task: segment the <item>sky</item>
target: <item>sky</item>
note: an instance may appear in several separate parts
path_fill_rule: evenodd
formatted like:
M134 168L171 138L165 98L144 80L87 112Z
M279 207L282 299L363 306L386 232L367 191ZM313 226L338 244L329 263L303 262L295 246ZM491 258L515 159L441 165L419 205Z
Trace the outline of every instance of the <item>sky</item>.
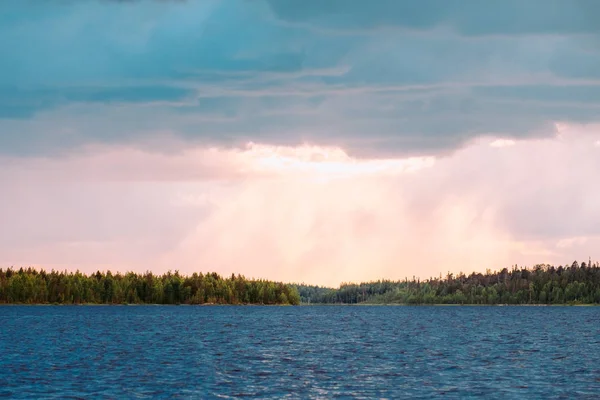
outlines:
M341 0L88 0L2 0L0 10L0 267L34 266L47 269L132 271L240 273L248 277L336 286L342 282L435 276L549 263L558 265L600 256L600 2L596 0L372 0L368 2Z

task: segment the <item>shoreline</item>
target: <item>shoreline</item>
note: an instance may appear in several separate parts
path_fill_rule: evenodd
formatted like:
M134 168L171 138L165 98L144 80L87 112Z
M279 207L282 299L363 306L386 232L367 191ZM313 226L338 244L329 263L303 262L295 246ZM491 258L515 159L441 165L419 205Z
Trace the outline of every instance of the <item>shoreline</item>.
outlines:
M358 303L354 304L344 303L321 303L290 305L292 304L218 304L214 303L196 304L161 304L155 303L133 304L111 304L89 303L69 304L59 303L61 304L41 303L0 303L0 307L21 306L42 307L46 306L69 307L146 307L155 307L166 306L171 307L175 306L196 307L280 307L333 307L337 306L364 307L380 307L384 306L401 307L596 307L600 305L595 303L583 304L419 304L385 303L380 304L370 303Z
M316 303L312 304L300 304L300 306L394 306L417 307L575 307L589 307L600 306L600 304L594 303L570 304L564 303L566 304L445 304L441 303L437 304L416 304L394 303L383 303L379 304L373 303L357 303L353 304L343 303Z
M49 303L0 303L0 307L5 306L55 306L62 307L64 306L87 307L142 307L146 306L153 307L166 306L170 307L174 306L195 307L217 307L221 306L225 307L232 306L241 306L245 307L252 306L279 307L284 307L295 306L290 304L215 304L161 304L157 303L129 304L113 304L91 303L77 303L71 304L59 303L55 304Z

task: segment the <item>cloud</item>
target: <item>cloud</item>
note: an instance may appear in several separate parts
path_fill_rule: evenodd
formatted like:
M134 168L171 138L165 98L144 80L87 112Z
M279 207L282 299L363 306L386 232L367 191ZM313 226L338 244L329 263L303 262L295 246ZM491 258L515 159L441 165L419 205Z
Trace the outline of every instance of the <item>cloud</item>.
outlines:
M559 240L556 245L557 248L571 248L577 245L583 245L588 241L588 237L575 237L571 238L567 238Z
M492 141L490 144L491 147L498 147L498 148L514 146L516 142L514 140L502 139L499 139Z
M600 59L596 3L592 1L506 1L483 5L476 1L425 1L413 6L404 2L380 0L369 6L341 1L303 2L301 7L288 1L89 2L29 3L13 0L0 3L0 147L0 154L21 156L64 155L92 145L135 145L141 149L162 149L165 143L177 142L181 148L199 146L242 148L250 141L287 146L307 144L340 147L354 157L381 158L448 154L485 135L513 140L555 136L555 122L597 123L599 113Z
M293 281L336 284L341 281L430 275L538 262L562 263L591 255L600 243L597 178L600 112L600 8L595 0L546 0L482 2L473 0L374 1L368 4L343 0L269 1L157 1L39 2L8 0L0 3L0 265L43 265L48 268L164 270L214 270Z
M368 279L436 276L447 271L464 272L506 267L513 264L566 263L592 255L600 242L598 205L600 194L595 185L600 167L594 142L599 140L599 127L562 124L557 129L561 134L552 140L529 139L500 149L491 146L498 138L481 139L450 155L434 158L356 159L337 147L305 146L298 147L251 144L239 150L193 146L181 151L178 142L165 152L120 145L87 148L87 152L63 158L33 157L0 157L0 184L5 195L0 198L0 265L42 265L48 268L143 270L217 271L224 274L234 272L256 277L327 284Z
M485 35L560 34L600 34L600 29L593 16L600 15L600 6L593 0L533 0L526 2L515 0L494 1L485 3L475 0L422 0L416 4L391 0L375 0L368 5L340 0L305 0L301 5L293 0L268 0L269 4L277 16L286 21L309 24L316 27L333 31L340 30L370 30L389 27L410 30L427 31L437 27L447 27L465 35L481 36Z

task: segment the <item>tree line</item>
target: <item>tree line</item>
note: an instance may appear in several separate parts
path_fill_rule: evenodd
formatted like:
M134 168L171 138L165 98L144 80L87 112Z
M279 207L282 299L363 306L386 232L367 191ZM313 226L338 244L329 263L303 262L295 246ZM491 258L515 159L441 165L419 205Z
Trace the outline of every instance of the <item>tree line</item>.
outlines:
M124 274L105 272L98 272L87 275L80 272L54 271L48 272L31 268L15 270L10 268L5 270L0 269L0 303L45 304L239 304L296 305L300 303L300 298L296 287L274 281L248 279L240 275L225 278L216 273L195 273L190 276L182 276L178 272L155 275L150 272L139 274L131 272Z
M302 284L296 286L302 303L321 304L362 304L478 304L482 305L513 304L600 304L600 268L598 264L574 262L570 265L556 267L551 265L542 264L529 268L513 266L511 270L505 268L499 271L480 273L473 273L469 275L448 273L444 278L432 278L422 281L417 279L397 281L381 280L357 284L347 283L336 289Z

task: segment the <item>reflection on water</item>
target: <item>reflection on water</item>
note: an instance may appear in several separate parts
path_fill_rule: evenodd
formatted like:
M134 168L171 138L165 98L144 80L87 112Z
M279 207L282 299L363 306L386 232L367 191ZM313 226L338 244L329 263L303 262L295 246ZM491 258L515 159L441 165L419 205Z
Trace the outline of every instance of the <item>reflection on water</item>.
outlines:
M214 307L136 306L44 307L0 306L0 397L23 398L71 397L148 398L233 398L240 397L273 398L320 398L343 397L366 398L427 398L442 394L448 398L480 397L493 398L598 398L600 394L600 307L390 307L374 306L274 307L232 306Z

